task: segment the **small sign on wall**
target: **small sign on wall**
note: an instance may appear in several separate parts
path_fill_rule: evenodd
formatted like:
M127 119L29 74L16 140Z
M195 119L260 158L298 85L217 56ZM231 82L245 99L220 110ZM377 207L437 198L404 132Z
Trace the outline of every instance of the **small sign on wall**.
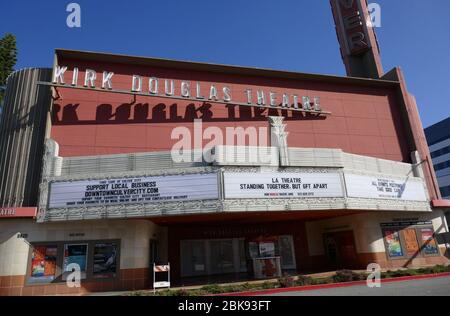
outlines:
M155 293L157 288L170 288L170 262L166 265L156 265L154 262L153 267L153 285L154 293ZM163 280L155 280L157 279L157 275L161 275L163 274L168 276Z

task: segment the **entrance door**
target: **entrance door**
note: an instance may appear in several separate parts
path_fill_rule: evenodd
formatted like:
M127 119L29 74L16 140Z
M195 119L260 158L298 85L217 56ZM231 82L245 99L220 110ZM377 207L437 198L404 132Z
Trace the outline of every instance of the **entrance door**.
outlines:
M181 272L182 276L195 276L206 275L208 271L207 269L206 242L202 240L197 241L193 240L187 241L181 241Z
M235 265L233 245L233 239L227 239L225 240L211 240L209 243L211 257L210 258L211 263L210 268L211 274L226 274L235 272Z
M343 232L339 232L326 234L324 236L324 240L326 252L331 267L336 268L342 269L346 268L349 269L357 267L357 257L355 244L353 235L353 231L347 231Z
M184 277L227 274L246 272L247 270L245 251L245 244L244 239L239 239L235 238L233 239L199 240L185 240L181 241L181 276Z
M288 235L286 236L280 236L279 239L279 251L281 259L281 268L284 270L294 270L297 268L296 264L294 246L293 240L292 236Z
M156 264L160 263L159 256L159 247L158 240L154 239L151 239L150 242L150 264L153 265L153 263L157 263Z

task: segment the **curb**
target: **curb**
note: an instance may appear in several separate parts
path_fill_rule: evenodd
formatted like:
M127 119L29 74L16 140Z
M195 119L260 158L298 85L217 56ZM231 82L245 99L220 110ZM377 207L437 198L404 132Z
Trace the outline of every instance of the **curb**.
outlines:
M356 281L340 283L336 283L315 285L301 286L286 288L282 288L263 290L241 292L218 294L212 296L251 296L264 295L289 292L310 291L324 289L336 288L349 287L359 285L366 285L366 280L361 281ZM430 279L444 277L450 277L450 272L444 272L446 273L431 274L411 276L407 276L392 278L381 279L381 283L392 283L397 282L417 280L426 279Z

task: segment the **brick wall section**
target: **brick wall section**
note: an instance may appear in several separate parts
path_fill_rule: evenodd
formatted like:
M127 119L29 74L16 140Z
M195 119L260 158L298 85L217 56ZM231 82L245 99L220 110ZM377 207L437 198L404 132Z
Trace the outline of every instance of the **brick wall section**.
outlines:
M134 101L132 96L101 92L59 88L60 99L55 101L53 107L51 136L60 146L60 154L65 157L74 156L111 154L170 150L177 140L171 138L172 128L183 126L192 131L193 120L199 118L203 119L203 130L214 125L225 132L226 127L268 127L267 116L282 115L286 117L287 129L290 134L288 141L289 147L320 148L338 148L350 153L397 161L409 162L411 149L408 144L395 83L383 87L377 86L360 86L347 83L344 78L340 84L323 81L300 80L198 71L177 70L159 67L145 67L133 65L66 59L60 58L59 64L70 67L65 76L69 80L72 76L73 67L80 67L79 83L84 76L84 69L89 68L99 71L107 70L114 72L114 89L129 90L133 73L144 77L155 76L161 79L160 90L164 88L164 79L174 79L177 95L182 79L201 83L203 94L209 91L210 84L215 84L220 89L224 86L230 87L233 94L233 101L246 103L245 89L252 89L254 102L256 102L256 90L264 90L267 98L269 92L275 92L280 100L283 93L294 94L301 96L320 97L323 110L331 112L330 116L324 117L306 116L297 112L228 106L220 104L203 105L199 102L139 96ZM101 86L100 75L95 85ZM210 140L204 140L205 145Z
M151 286L151 282L149 273L149 269L145 268L140 269L124 269L119 271L119 277L115 280L81 281L81 288L69 288L63 282L41 285L25 285L25 276L0 276L0 296L30 296L53 295L63 295L67 294L76 295L80 295L91 292L125 291L149 289Z

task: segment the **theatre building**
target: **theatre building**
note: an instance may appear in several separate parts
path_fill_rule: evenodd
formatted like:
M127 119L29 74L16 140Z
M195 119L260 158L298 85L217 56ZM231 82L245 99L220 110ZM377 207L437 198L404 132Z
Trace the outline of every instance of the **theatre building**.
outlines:
M0 295L37 295L119 290L150 289L153 283L153 264L170 264L171 286L272 278L283 275L342 269L365 269L374 262L387 269L449 264L445 244L440 244L437 235L448 232L444 213L450 205L441 197L414 98L407 90L400 68L365 79L363 75L342 77L57 49L53 69L28 69L17 71L9 77L0 130L0 199ZM74 265L80 270L81 287L68 287L66 281L74 271ZM347 60L348 72L359 68Z
M270 278L285 273L292 274L346 268L365 269L369 263L379 263L383 268L410 267L448 263L444 245L439 245L434 235L448 231L439 195L415 105L407 93L400 71L396 69L377 80L316 75L65 50L56 50L54 72L34 69L18 71L9 78L5 110L2 123L2 145L15 144L2 151L2 197L0 263L2 294L42 294L151 288L153 263L170 263L172 284ZM67 288L65 281L70 263L80 264L82 288ZM21 106L24 112L11 110L8 106Z

